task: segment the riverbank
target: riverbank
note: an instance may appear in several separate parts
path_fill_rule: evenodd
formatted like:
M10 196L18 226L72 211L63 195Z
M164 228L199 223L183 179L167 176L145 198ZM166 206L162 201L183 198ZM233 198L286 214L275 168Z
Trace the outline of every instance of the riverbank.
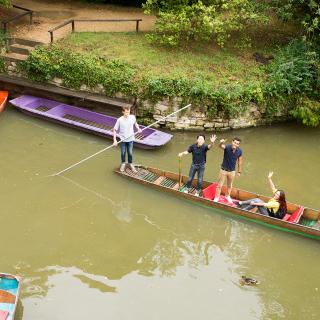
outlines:
M41 47L31 53L27 61L20 64L13 63L5 68L1 62L2 69L12 74L17 74L37 82L46 83L91 93L97 93L111 97L123 99L127 102L135 104L140 121L146 124L187 103L193 103L192 111L163 123L163 127L174 130L223 130L253 126L296 118L314 126L320 121L320 116L317 112L318 104L317 99L319 91L316 87L317 67L305 44L298 40L291 40L298 36L299 31L295 26L279 25L279 21L273 20L269 26L259 26L247 32L252 34L252 47L237 49L233 47L220 48L213 44L196 43L192 46L169 49L150 44L143 33L127 32L77 32L62 39L53 45Z

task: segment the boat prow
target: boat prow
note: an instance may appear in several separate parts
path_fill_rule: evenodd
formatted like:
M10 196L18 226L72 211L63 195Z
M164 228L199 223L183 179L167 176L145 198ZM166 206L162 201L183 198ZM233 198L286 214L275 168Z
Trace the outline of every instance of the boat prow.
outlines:
M196 192L195 188L197 182L196 178L192 183L192 187L189 193L184 192L188 178L187 176L180 176L178 174L155 168L140 166L136 166L137 172L132 172L128 166L123 173L118 168L114 171L120 175L136 182L159 190L160 191L170 193L178 197L198 203L209 208L214 208L229 212L234 216L255 222L267 226L302 235L319 240L320 240L320 211L295 204L287 202L288 212L283 219L279 219L259 214L259 213L242 209L237 206L236 202L255 198L259 198L266 202L271 198L262 195L235 188L232 189L231 196L234 200L234 204L229 204L225 197L221 196L218 202L214 202L215 190L217 186L217 182L213 182L203 181L203 195L200 197L196 196ZM226 190L224 186L222 190L223 195Z
M4 273L0 273L0 320L13 320L16 310L18 302L20 291L21 283L21 279L20 277Z
M0 91L0 113L4 110L8 97L8 92L6 91Z

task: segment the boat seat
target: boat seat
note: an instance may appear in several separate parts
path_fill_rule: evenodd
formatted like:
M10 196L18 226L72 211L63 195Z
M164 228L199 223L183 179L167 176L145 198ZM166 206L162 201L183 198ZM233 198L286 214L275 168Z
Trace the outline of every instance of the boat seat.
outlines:
M294 223L298 223L304 211L304 207L300 206L302 207L298 207L292 214L286 214L283 218L282 220Z
M213 183L203 190L203 197L210 200L213 200L215 195L216 190L218 183Z
M8 311L0 310L0 320L6 320L9 314L9 312Z
M203 198L210 199L208 200L212 200L214 199L216 190L218 183L213 183L203 190ZM236 206L236 204L235 203L231 204L229 203L225 197L226 196L220 196L218 202L224 204L231 206Z
M0 303L15 303L16 296L9 292L2 290L0 290Z

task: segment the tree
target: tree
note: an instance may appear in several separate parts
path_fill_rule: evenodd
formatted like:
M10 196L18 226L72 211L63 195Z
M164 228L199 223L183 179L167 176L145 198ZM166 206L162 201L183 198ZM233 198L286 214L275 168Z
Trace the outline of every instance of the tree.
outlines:
M154 33L148 36L153 41L164 45L175 46L190 41L198 40L203 41L215 40L222 47L233 33L237 33L240 38L247 40L244 30L251 24L262 23L268 21L264 4L258 1L246 0L147 0L143 7L146 14L156 14L157 18Z

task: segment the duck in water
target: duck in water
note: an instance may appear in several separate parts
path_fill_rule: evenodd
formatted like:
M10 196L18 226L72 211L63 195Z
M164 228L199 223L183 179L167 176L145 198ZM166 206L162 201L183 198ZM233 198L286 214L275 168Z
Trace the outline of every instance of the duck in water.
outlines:
M258 285L259 283L259 281L255 279L244 276L243 275L239 281L242 286L245 285Z

